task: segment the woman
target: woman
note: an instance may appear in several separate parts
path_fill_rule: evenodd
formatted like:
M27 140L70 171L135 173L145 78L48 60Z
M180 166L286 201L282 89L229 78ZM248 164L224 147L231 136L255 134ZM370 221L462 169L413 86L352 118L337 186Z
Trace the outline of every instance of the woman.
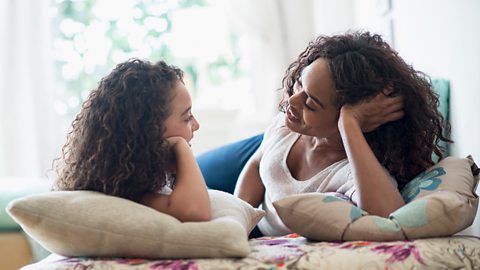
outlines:
M405 204L399 191L413 177L433 164L432 153L442 157L438 144L440 140L452 142L443 135L444 121L437 109L438 99L425 75L406 64L392 48L378 35L360 32L333 36L321 36L309 44L305 51L290 65L283 80L284 98L280 105L283 112L277 116L266 132L262 144L243 169L235 190L236 195L256 207L261 204L267 215L259 224L260 231L267 235L282 235L290 232L277 215L272 202L290 195L307 192L338 192L346 195L355 203L370 214L385 217Z

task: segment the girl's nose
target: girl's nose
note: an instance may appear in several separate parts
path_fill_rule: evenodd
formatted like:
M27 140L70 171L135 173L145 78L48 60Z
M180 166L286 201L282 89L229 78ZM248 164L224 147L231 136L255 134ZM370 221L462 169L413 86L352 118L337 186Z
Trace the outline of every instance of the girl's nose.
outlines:
M193 126L192 124L193 131L197 131L200 127L200 125L196 118L193 116L192 115L193 119Z

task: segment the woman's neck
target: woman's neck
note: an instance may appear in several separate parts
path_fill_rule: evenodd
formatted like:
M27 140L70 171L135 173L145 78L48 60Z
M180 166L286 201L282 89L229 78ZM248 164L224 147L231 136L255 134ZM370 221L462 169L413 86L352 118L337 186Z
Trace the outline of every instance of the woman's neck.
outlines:
M305 141L305 146L308 148L305 150L310 150L314 152L332 152L345 153L345 149L340 135L339 133L334 136L327 138L322 138L314 137L303 135L301 135L301 139Z

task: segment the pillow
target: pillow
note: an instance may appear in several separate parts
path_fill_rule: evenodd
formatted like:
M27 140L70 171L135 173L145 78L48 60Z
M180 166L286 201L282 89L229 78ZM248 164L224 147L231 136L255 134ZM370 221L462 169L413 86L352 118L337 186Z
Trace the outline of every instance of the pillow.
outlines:
M450 156L445 158L427 170L421 173L406 185L401 191L401 193L406 203L411 201L416 198L421 198L440 190L448 190L460 193L460 195L469 197L475 195L472 191L472 186L474 191L478 182L474 180L473 169L476 165L471 156L464 158L455 158Z
M255 209L232 195L219 191L209 191L213 216L213 220L206 222L181 222L173 217L132 201L91 191L56 191L22 198L12 201L7 208L8 213L17 221L28 234L51 252L66 256L121 257L161 258L233 257L246 256L250 251L247 236L250 230L264 215L264 211Z
M257 224L263 217L265 215L265 211L260 209L255 208L246 202L236 197L231 194L221 191L217 190L208 190L211 203L212 217L213 220L224 217L228 217L236 221L241 224L245 231L247 236L254 228Z
M52 185L51 181L45 179L31 178L33 179L25 178L12 178L0 178L0 231L12 231L21 230L20 226L8 215L5 209L9 202L15 199L29 195L41 193L46 192L50 190Z
M339 195L328 193L307 193L290 196L274 202L273 204L284 224L293 231L312 240L323 241L351 241L355 240L384 241L446 236L452 235L464 229L472 224L478 207L478 196L474 193L479 180L478 170L471 157L463 158L447 157L418 176L407 185L401 192L405 199L406 204L392 213L386 218L370 215L349 201L344 199Z

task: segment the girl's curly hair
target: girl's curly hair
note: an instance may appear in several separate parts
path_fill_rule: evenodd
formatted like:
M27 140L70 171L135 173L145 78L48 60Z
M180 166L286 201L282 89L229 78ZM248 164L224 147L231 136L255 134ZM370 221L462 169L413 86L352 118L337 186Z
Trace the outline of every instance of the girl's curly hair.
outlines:
M285 95L279 106L283 112L288 98L294 93L293 85L300 77L303 69L319 58L323 58L327 60L337 92L337 106L339 110L343 104L353 104L370 99L387 88L393 88L393 95L401 95L404 99L404 117L397 121L386 123L375 130L364 135L380 163L397 179L400 189L409 181L422 171L433 165L432 152L442 159L443 153L439 146L440 140L447 142L453 142L448 137L450 127L438 110L439 100L438 96L433 90L430 78L423 73L415 70L402 59L379 35L366 32L350 32L343 35L321 36L310 42L308 46L288 68L282 82Z
M179 82L183 82L183 73L179 68L168 65L162 61L153 64L148 61L136 59L131 59L116 66L110 74L101 79L96 89L91 92L72 124L72 128L67 137L67 141L62 150L61 162L57 163L56 169L59 176L54 186L55 190L90 190L102 192L106 194L126 198L138 202L146 192L157 190L165 185L167 168L172 158L167 141L163 137L165 129L164 123L170 112L170 103L172 99L175 85Z

